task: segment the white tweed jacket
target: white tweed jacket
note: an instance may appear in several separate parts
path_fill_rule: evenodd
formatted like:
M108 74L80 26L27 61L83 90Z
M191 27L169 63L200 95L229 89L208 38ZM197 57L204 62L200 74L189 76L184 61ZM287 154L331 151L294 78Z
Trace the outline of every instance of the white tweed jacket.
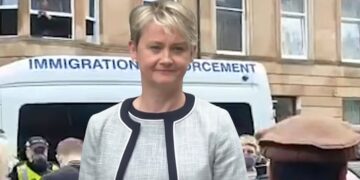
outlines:
M241 145L235 128L228 112L216 106L197 98L190 94L186 94L186 101L184 106L177 110L165 113L148 113L137 111L132 105L134 98L128 99L104 111L92 116L88 124L84 141L79 180L174 180L247 180L245 164Z

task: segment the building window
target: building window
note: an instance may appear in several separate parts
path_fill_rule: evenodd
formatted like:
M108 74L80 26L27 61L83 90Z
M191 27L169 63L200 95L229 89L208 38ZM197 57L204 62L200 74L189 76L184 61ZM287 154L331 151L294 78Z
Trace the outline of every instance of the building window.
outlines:
M99 0L89 0L89 12L87 17L86 18L86 28L87 42L98 43L99 37L99 22L98 24L99 16Z
M343 108L344 120L345 120L353 124L360 124L360 100L343 100Z
M146 5L150 5L152 3L158 1L156 0L143 0L143 4Z
M282 57L289 58L297 58L302 59L306 58L307 54L307 30L308 32L307 23L307 0L281 0L281 45Z
M217 38L217 47L218 53L223 53L236 52L244 55L245 49L245 8L245 0L216 0L216 4Z
M356 0L342 0L342 21L341 26L342 48L342 58L346 60L359 60L360 58L360 1Z
M12 36L17 35L17 21L18 1L16 0L0 0L0 35L1 37L6 36Z
M297 99L296 97L286 96L273 96L273 102L275 113L275 118L276 122L278 122L289 117L293 116L297 114Z
M145 5L149 5L154 2L159 1L157 0L143 0L143 4ZM180 0L164 0L167 1L173 1L177 2Z
M74 30L73 21L74 14L73 11L73 0L31 0L31 11L30 9L31 17L31 35L41 37L66 38L73 38L73 34Z

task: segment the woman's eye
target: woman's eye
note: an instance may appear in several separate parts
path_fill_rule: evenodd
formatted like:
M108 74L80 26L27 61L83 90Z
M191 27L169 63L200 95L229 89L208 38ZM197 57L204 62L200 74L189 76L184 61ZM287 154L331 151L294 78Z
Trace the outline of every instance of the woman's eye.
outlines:
M177 52L183 52L185 49L186 48L180 47L176 47L173 49Z
M151 46L150 49L155 50L160 50L161 49L160 46Z

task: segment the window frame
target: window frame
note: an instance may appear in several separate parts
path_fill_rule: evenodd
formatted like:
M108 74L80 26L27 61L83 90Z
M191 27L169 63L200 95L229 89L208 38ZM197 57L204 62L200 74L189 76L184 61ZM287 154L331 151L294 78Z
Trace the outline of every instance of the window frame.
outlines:
M274 117L277 123L281 121L290 117L298 114L301 107L300 100L298 96L279 95L272 95L273 109ZM279 119L281 114L279 114L280 110L280 105L279 101L282 101L280 100L287 101L290 103L287 107L291 107L290 114L286 114L288 115L282 119Z
M89 5L88 10L89 8L89 12L86 16L85 21L91 21L95 24L92 25L94 26L93 29L94 34L92 35L86 35L86 42L90 43L99 44L100 42L100 26L99 21L100 21L99 17L100 11L99 5L100 7L100 0L94 0L94 17L91 17L90 14L90 1L92 0L89 0ZM88 30L85 27L86 31Z
M247 31L247 23L246 19L247 5L246 0L242 0L242 9L238 8L233 8L217 6L216 4L216 0L215 1L215 13L217 13L217 10L223 10L239 12L241 13L241 22L242 20L241 27L241 35L242 43L241 41L242 49L241 51L222 50L217 47L216 48L216 54L230 55L241 56L246 55L248 47L247 48L248 43L248 39L246 35ZM217 37L217 32L216 35Z
M284 59L290 59L307 60L309 55L309 22L308 18L309 14L309 4L308 0L301 0L303 1L304 9L304 13L298 12L287 11L283 10L281 0L280 3L280 45L281 57ZM304 35L303 44L304 50L303 55L295 55L285 54L283 51L282 41L282 37L283 29L282 31L283 22L283 18L287 18L285 17L292 18L303 19L304 25Z
M341 35L340 33L341 39L341 61L343 62L350 63L354 63L359 64L360 62L360 58L358 59L346 58L345 59L343 55L342 34L342 28L344 23L351 24L359 24L359 38L360 36L360 17L358 18L348 17L344 17L342 14L341 17L341 23L340 27ZM359 40L360 42L360 37Z
M19 0L18 3L14 5L0 5L0 11L3 10L17 10L18 12L18 6ZM18 36L18 32L17 31L16 35L1 35L0 33L0 38L11 38L16 37Z
M75 6L74 1L76 0L70 0L71 9L71 13L62 12L46 11L50 16L65 17L71 18L71 30L72 30L71 34L71 38L56 37L48 36L42 36L41 38L47 39L51 39L68 40L73 40L75 39L74 35L75 37ZM39 12L39 10L36 10L32 9L31 5L31 1L33 0L29 0L30 17L32 15L37 15ZM33 37L31 34L30 35Z

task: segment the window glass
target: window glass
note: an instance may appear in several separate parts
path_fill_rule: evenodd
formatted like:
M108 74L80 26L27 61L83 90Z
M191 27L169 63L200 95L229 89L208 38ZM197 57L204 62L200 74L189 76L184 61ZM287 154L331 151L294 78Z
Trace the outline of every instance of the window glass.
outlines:
M241 32L242 26L242 22L240 21L241 17L241 12L233 11L221 10L217 10L217 49L221 50L240 51L242 50L242 36Z
M17 5L18 3L18 1L16 0L0 0L0 5Z
M282 39L281 37L282 49L282 53L288 55L298 55L300 56L305 54L305 46L304 48L305 42L305 31L304 33L305 27L304 18L300 17L283 17L282 20L281 26L282 34L281 32Z
M275 118L276 122L278 122L289 117L293 116L297 114L296 109L296 97L286 96L273 96L275 112Z
M226 7L229 8L233 8L242 9L242 0L216 0L216 6Z
M233 51L237 51L244 52L244 41L243 34L245 28L243 23L244 15L243 7L242 6L243 2L238 0L216 0L217 8L216 14L217 24L217 50Z
M342 39L342 57L346 59L360 59L360 22L356 23L350 23L352 22L346 23L348 22L343 22L341 26L342 33L341 31Z
M56 12L60 12L71 13L71 0L31 0L31 8L34 10L44 10Z
M72 0L31 0L31 35L37 37L42 37L65 38L72 38L73 30L72 32L73 26L73 14L71 8Z
M83 139L84 137L88 121L92 115L101 111L115 104L116 103L80 103L68 104L28 104L21 107L19 117L18 140L18 152L21 152L27 139L32 136L36 135L45 137L49 142L49 156L50 160L55 161L55 150L58 142L66 137L73 137ZM20 159L24 159L25 155L23 151L20 155Z
M46 19L48 18L44 17L39 18L38 15L31 15L31 35L41 37L46 37L67 38L72 38L72 18L68 17L54 16L51 17L51 19Z
M93 18L95 18L95 0L89 0L89 16Z
M354 18L360 18L360 1L358 0L342 0L342 15L343 17Z
M253 135L254 133L254 126L252 113L250 105L246 103L212 103L228 111L233 121L235 127L238 133L238 135L247 134Z
M13 35L17 35L17 9L0 9L0 36L5 35L3 36Z
M360 124L360 100L344 100L343 103L343 107L344 117L345 121L347 121L353 124Z
M341 26L342 48L342 58L345 59L360 59L360 1L358 0L342 0L342 22Z
M281 3L282 11L294 12L303 13L305 12L304 4L304 0L281 0Z

